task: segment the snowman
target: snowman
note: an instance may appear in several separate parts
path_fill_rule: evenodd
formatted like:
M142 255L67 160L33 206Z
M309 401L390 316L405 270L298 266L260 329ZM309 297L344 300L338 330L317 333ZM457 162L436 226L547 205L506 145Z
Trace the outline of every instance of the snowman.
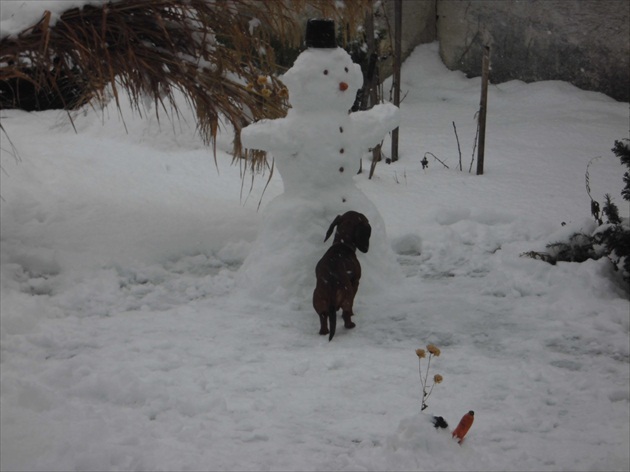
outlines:
M281 79L288 89L291 107L285 118L259 121L244 128L241 135L242 144L247 148L267 151L271 154L282 179L284 192L269 203L264 212L260 233L240 271L239 278L260 297L310 299L315 281L314 266L329 245L323 241L326 230L336 216L350 210L358 211L366 215L373 229L369 253L360 259L363 267L362 287L367 292L377 288L385 280L397 280L398 267L387 241L384 223L376 208L356 185L354 179L364 153L381 142L385 135L399 125L399 109L391 104L380 104L369 110L348 114L363 80L363 76L359 65L353 63L349 54L335 44L334 22L330 20L310 20L307 25L306 42L307 47Z

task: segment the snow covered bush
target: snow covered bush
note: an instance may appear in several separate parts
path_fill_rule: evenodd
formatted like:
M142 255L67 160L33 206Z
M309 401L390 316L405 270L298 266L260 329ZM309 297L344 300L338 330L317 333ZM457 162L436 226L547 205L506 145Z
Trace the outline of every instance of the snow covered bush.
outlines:
M612 152L618 157L619 157L622 165L624 165L630 169L630 139L626 139L622 141L615 141L614 147L612 148ZM624 179L625 186L621 193L625 200L630 201L630 170L624 173L623 181Z
M591 202L591 213L597 224L596 228L589 234L578 232L571 234L568 240L554 242L547 245L548 252L529 251L523 255L555 264L560 261L569 262L581 262L592 259L608 258L625 283L625 288L630 294L630 221L622 219L619 214L619 210L609 194L605 194L603 207L591 197L588 167L594 160L590 160L586 172L586 186ZM621 141L616 141L612 151L620 160L623 165L630 169L630 140L625 139ZM630 172L626 171L623 177L625 185L621 193L624 200L630 201Z

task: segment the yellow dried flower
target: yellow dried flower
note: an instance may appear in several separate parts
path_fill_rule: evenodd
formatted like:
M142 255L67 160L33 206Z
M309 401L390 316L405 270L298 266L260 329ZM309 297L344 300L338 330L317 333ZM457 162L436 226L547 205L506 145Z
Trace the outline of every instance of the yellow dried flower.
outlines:
M265 88L261 90L261 94L265 97L269 97L272 93L271 89Z
M288 89L286 88L282 88L279 93L279 96L282 98L287 98L289 94L288 93Z
M261 85L265 85L267 82L267 78L268 77L260 75L262 76L258 76L257 81L258 84Z
M430 351L428 352L436 357L438 357L440 354L440 349L435 346L436 345L430 344L428 345L427 346L427 350Z
M425 350L421 349L416 349L416 355L420 358L425 358Z
M251 83L248 83L246 87L246 90L251 92L252 90L253 92L254 87L255 86Z
M442 382L443 380L443 379L442 375L438 374L436 374L433 379L435 384L438 384Z

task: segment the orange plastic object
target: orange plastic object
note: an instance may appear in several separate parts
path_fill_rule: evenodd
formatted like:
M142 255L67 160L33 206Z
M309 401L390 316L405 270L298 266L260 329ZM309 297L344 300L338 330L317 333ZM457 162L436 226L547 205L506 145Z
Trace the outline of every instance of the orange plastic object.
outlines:
M459 444L461 444L465 436L469 430L473 423L474 419L474 411L471 410L463 416L458 425L452 433L452 437L457 438Z

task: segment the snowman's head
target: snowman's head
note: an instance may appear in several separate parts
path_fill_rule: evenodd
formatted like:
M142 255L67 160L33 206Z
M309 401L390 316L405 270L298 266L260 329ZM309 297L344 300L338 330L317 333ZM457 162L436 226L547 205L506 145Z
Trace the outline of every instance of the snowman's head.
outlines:
M354 103L357 91L362 86L363 78L360 66L352 62L350 55L343 48L327 49L309 48L300 54L291 69L286 72L282 78L283 83L287 86L289 93L289 101L292 107L297 111L337 110L342 111L348 111Z

